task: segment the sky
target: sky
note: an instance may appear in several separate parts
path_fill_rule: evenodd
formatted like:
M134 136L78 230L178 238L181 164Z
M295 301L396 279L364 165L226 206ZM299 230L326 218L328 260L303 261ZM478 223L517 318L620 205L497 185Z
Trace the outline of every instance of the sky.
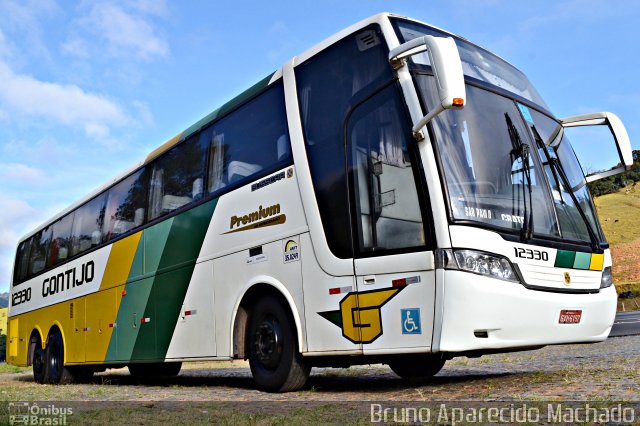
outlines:
M640 56L640 2L633 0L543 0L527 2L507 0L471 0L321 1L295 0L263 2L240 0L232 2L147 0L75 1L37 0L0 1L0 292L8 291L15 248L21 236L144 157L147 153L308 48L350 25L379 12L391 12L415 18L456 33L496 53L524 71L557 117L600 111L614 111L626 125L634 149L640 149Z

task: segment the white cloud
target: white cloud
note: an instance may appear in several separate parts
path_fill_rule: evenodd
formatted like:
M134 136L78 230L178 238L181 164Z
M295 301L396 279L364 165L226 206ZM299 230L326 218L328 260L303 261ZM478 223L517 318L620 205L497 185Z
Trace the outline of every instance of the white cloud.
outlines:
M156 57L165 57L169 52L169 45L159 34L151 21L141 16L128 13L118 6L110 3L99 3L94 5L89 14L83 21L84 27L90 32L102 38L108 42L111 53L122 55L128 55L132 52L140 58L147 60ZM150 6L146 6L145 11L152 10ZM144 9L145 2L139 2Z
M83 59L89 58L89 48L86 42L78 38L73 38L62 44L61 49L63 53L72 56Z
M0 62L0 102L4 103L4 109L29 116L42 117L68 125L99 126L122 125L128 121L125 113L121 107L114 102L102 96L86 92L76 85L64 85L38 80L30 76L15 74L7 65Z
M41 170L19 163L6 163L4 164L0 163L0 181L7 182L25 184L23 183L38 184L45 182L45 175Z
M132 1L128 3L131 7L143 13L157 16L164 17L168 15L169 11L165 0L139 0L135 1Z

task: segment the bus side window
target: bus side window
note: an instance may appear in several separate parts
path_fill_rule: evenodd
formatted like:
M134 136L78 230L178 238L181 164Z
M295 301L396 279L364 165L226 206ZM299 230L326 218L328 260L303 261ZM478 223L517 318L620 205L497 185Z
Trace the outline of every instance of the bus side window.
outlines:
M23 281L27 278L28 274L29 258L29 253L31 245L33 238L29 238L19 244L16 256L14 279L14 285Z
M110 240L133 229L134 228L143 224L144 220L147 203L146 192L147 194L147 188L145 169L140 169L108 190L104 229L105 237L104 241Z
M231 184L240 184L289 164L291 160L291 153L285 109L283 85L279 81L257 97L222 119L203 132L201 138L210 144L209 192L215 192Z
M52 238L46 265L48 267L65 260L69 257L71 233L71 229L74 215L71 213L59 220L53 225Z
M94 247L102 242L102 234L105 212L105 205L106 193L102 193L76 210L73 224L71 240L71 250L70 257Z
M32 244L30 255L30 266L29 270L30 274L37 274L45 268L47 256L49 249L51 237L51 225L35 235Z
M155 161L152 168L149 190L149 221L159 217L199 199L203 196L205 167L207 158L207 144L197 136L193 136L170 150Z

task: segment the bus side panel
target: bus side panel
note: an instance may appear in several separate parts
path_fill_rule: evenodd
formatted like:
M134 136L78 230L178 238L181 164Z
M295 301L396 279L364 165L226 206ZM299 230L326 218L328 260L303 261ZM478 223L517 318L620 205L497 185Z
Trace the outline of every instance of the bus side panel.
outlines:
M73 316L77 314L84 316L84 303L83 299L74 299L43 308L10 318L10 325L9 330L10 334L9 343L10 348L8 362L14 365L26 366L27 362L29 339L32 331L36 328L41 329L43 342L46 341L49 332L54 325L59 326L65 345L65 359L69 359L69 355L76 362L75 354L81 353L84 358L84 333L82 328L76 334ZM78 300L82 303L82 313L78 310Z
M143 231L144 237L144 279L129 282L124 288L125 294L119 308L115 343L110 344L107 361L130 361L155 360L160 361L165 359L179 317L206 231L209 225L218 200L212 200L156 225Z
M216 355L214 296L213 273L213 261L207 261L196 265L189 287L180 311L178 320L173 333L166 356L167 359L178 358L212 357Z

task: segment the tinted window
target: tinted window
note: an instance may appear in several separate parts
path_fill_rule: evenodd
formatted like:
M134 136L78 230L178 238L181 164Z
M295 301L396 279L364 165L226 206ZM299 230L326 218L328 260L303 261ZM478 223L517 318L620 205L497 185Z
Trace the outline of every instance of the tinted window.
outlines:
M51 244L47 261L47 266L51 266L63 261L70 257L71 239L71 231L73 219L73 214L70 214L53 224Z
M32 237L32 243L30 253L30 261L29 274L36 274L43 270L45 266L51 238L51 226L49 226Z
M309 162L320 213L329 245L335 255L343 258L352 257L351 236L349 224L348 196L346 180L345 147L343 123L350 109L375 91L383 84L394 77L387 61L387 49L377 26L340 41L296 68L297 86Z
M425 246L425 234L417 190L414 178L417 174L412 167L412 157L409 152L410 134L407 124L407 119L403 114L404 108L394 86L389 86L368 101L357 108L351 116L348 128L351 176L353 180L354 204L354 214L358 233L357 244L359 253L374 252L378 253L383 250L411 248Z
M287 125L282 82L278 83L259 96L222 119L203 132L200 138L201 146L210 145L209 192L214 192L234 183L247 181L253 176L270 172L279 166L283 166L291 162L291 151Z
M107 241L119 236L144 223L147 202L146 197L146 187L144 169L141 169L131 175L108 190L108 196L106 208L104 231Z
M31 244L31 239L29 239L20 243L17 250L16 257L14 272L14 284L25 280L28 274L29 260L29 251Z
M71 257L89 249L101 243L102 239L105 213L105 206L106 194L103 193L76 210L73 224L72 235Z
M207 156L207 144L200 142L197 136L180 144L166 153L153 164L149 190L149 219L151 220L188 204L201 198L204 190L204 180Z

